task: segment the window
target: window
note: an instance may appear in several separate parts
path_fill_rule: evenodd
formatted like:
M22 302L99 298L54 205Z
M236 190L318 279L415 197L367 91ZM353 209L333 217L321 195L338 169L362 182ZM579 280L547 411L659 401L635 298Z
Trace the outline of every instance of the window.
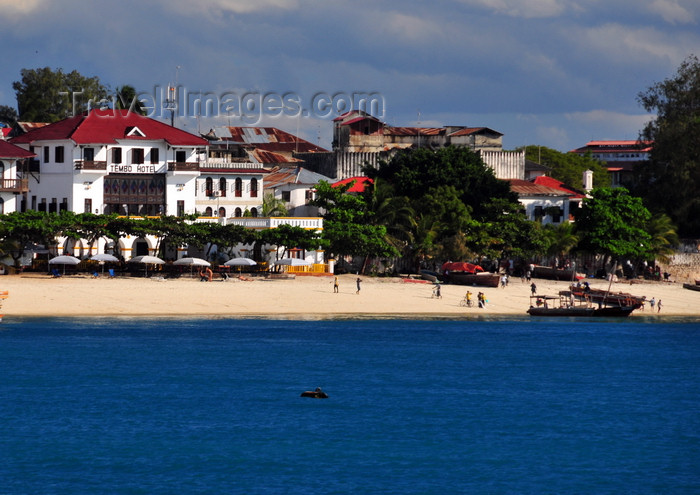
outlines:
M57 200L56 198L52 198L48 209L49 213L56 213L57 211Z
M205 210L204 215L205 217L209 217L213 216L213 211L211 207L207 207Z
M543 216L543 208L540 204L540 206L535 206L534 211L534 216L535 220L541 220L541 219Z
M241 217L242 215L242 213L241 208L237 207L235 210L234 215L236 217Z
M133 148L131 151L131 163L134 164L143 164L144 162L144 150L141 148Z
M226 196L227 186L226 179L222 177L219 181L219 188L220 196L224 197Z
M220 207L218 212L218 216L223 218L226 217L226 211L224 207Z
M38 211L42 212L46 212L47 210L46 198L42 198L40 202L38 207Z
M114 147L116 148L112 148L112 163L115 164L121 164L122 162L122 148L120 147Z
M239 177L235 179L234 189L235 193L235 197L241 197L242 195L242 181Z
M258 215L258 213L257 208L253 208L250 210L252 218L253 217L257 217Z
M309 189L305 191L305 197L307 204L314 199L314 193L313 189Z
M158 164L159 162L159 149L157 148L151 148L150 155L150 163L153 164Z
M88 198L86 198L84 202L84 212L87 213L91 213L92 211L92 199Z
M290 202L291 198L291 194L290 191L281 191L281 199L285 202Z
M186 152L184 151L176 151L175 156L176 158L176 162L181 163L185 163L186 161Z
M59 211L68 211L68 200L67 198L63 198L62 201L59 206Z
M184 200L178 200L177 203L177 215L178 217L182 217L184 216L185 208L185 204Z
M50 160L50 148L47 146L46 145L43 149L43 161L44 163L48 163Z
M57 146L55 149L55 162L58 163L64 163L64 147L62 146Z
M34 194L31 198L31 210L35 210L36 212L37 206L37 198Z
M86 161L94 161L94 148L88 147L89 148L84 148L83 153L83 160Z
M250 196L253 197L257 197L258 193L258 183L257 179L253 178L252 180L251 178L250 189Z
M206 196L212 196L214 195L213 190L213 180L210 176L205 179L205 186Z

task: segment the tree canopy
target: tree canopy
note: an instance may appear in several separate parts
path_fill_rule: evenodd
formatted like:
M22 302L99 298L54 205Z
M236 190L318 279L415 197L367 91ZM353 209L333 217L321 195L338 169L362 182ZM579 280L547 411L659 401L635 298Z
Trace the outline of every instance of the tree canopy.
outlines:
M102 85L97 76L89 77L84 76L75 70L67 74L61 69L53 70L48 67L35 69L21 69L21 80L13 82L13 88L16 94L19 117L20 121L41 122L54 122L78 114L87 110L88 102L92 101L94 105L108 97L108 89Z
M638 95L638 102L648 111L656 114L655 118L646 125L640 134L640 139L653 142L650 160L638 167L640 181L636 192L643 196L652 210L666 213L677 225L681 236L700 237L700 156L700 62L696 56L690 56L682 63L675 76L653 85Z
M631 196L625 188L600 188L592 190L590 198L584 199L582 207L576 214L576 230L579 241L578 248L583 251L606 255L614 259L633 258L651 258L652 249L651 236L647 230L651 215L649 211L643 205L641 198Z
M589 154L582 156L572 153L564 153L542 146L530 145L525 147L526 159L533 162L549 167L553 170L548 175L562 182L571 188L578 190L582 190L583 186L583 173L587 170L593 171L593 184L594 188L601 187L609 187L611 183L609 172L607 170L604 163L593 158Z

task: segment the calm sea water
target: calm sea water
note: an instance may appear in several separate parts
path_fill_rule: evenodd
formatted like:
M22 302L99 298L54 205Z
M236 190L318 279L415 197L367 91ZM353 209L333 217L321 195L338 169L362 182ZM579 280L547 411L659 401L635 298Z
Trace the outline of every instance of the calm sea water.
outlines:
M655 322L510 319L486 321L359 320L349 321L111 319L7 319L0 328L0 494L209 494L324 493L433 494L470 493L677 493L700 493L700 324L696 321ZM300 392L320 386L331 396L326 400L300 398Z

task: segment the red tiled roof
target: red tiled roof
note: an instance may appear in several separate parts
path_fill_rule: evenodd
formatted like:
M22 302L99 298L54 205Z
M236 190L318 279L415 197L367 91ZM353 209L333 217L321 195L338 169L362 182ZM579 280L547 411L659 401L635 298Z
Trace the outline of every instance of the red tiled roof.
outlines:
M22 148L8 142L4 140L0 140L0 158L11 158L16 159L31 158L37 155Z
M495 134L501 135L502 136L503 134L487 127L476 127L474 128L464 128L454 132L449 136L460 136L469 135L485 131L489 131Z
M541 185L562 191L562 192L570 194L574 198L582 198L586 196L564 186L564 183L558 180L548 176L543 175L535 178L531 181L535 184Z
M174 146L206 146L208 141L187 132L128 110L93 110L88 114L81 114L31 131L12 140L16 143L30 143L41 140L50 140L71 139L77 144L104 144L115 143L119 140L129 139L140 140L164 140ZM126 136L133 127L137 127L145 134L145 138L138 135L132 136Z
M369 184L373 184L373 180L371 178L362 176L357 177L352 177L341 180L336 182L332 184L332 187L337 187L341 185L345 185L354 182L354 183L346 192L363 192Z

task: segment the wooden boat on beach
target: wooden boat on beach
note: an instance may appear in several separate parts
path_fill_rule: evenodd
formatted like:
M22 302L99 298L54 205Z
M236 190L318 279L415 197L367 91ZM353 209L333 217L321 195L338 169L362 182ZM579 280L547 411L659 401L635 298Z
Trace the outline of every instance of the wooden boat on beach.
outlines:
M683 288L695 291L700 291L700 285L696 280L696 284L692 284L686 283L683 284Z
M590 300L580 300L570 291L560 291L558 296L535 295L530 298L530 307L527 312L532 316L586 317L627 317L638 307L633 305L616 305L614 304L604 305L600 302L594 305Z
M628 306L633 306L637 309L643 306L647 296L635 296L631 294L622 292L610 292L606 290L591 288L587 286L571 285L570 288L571 293L579 300L588 300L595 304L600 303L605 305Z
M463 262L447 262L442 265L442 270L445 281L451 284L492 287L498 287L500 280L499 274L484 271L481 266Z

